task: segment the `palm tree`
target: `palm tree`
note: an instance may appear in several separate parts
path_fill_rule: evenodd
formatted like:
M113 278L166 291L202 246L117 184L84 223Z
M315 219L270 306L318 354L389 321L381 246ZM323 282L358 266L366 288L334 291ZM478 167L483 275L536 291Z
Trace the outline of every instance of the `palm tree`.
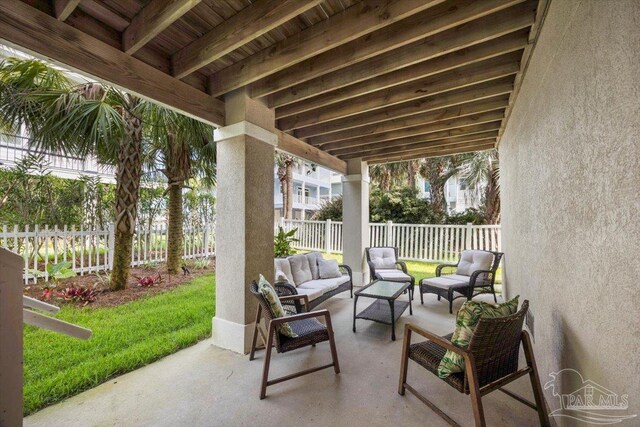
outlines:
M462 178L465 180L470 191L476 192L476 196L480 195L483 206L485 222L489 224L497 224L500 220L500 190L499 179L500 173L498 153L495 149L490 150L475 152L465 156L460 170Z
M282 197L283 195L283 215L285 219L292 219L293 215L293 166L298 164L299 160L295 157L287 154L278 152L276 155L277 175L280 182Z
M448 156L444 157L424 158L420 163L419 173L430 185L431 202L435 212L441 215L446 214L446 209L444 187L448 179L455 175L458 172L460 160L459 156Z
M168 231L167 268L170 275L178 272L182 260L183 246L183 190L187 185L189 180L197 176L199 182L210 188L215 185L216 173L216 163L215 146L212 141L213 127L196 120L151 103L145 103L141 110L145 121L145 135L150 139L150 153L151 167L156 166L156 159L161 160L163 167L160 171L167 177L168 209Z
M395 162L397 163L379 164L371 165L369 168L369 174L372 181L375 184L383 191L389 191L394 187L402 185L407 180L408 174L407 165L403 162Z
M420 164L418 160L409 160L407 163L407 184L409 188L414 189L416 188L416 176L419 172Z

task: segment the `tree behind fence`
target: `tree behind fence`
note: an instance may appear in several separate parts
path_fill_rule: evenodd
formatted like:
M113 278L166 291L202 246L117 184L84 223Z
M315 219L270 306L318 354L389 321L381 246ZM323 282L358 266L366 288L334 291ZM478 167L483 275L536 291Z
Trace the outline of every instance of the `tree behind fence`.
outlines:
M461 251L468 249L478 249L496 251L501 251L500 232L500 225L475 225L395 224L389 221L385 223L370 223L369 246L394 246L399 248L399 255L401 259L434 262L456 262ZM342 241L343 223L329 220L321 221L285 220L281 219L278 225L287 230L298 228L295 237L299 240L294 246L298 249L342 253Z
M20 230L18 226L10 227L4 225L0 234L0 246L15 252L23 257L25 270L24 279L25 285L39 276L48 280L48 266L62 262L69 262L73 270L80 275L110 270L113 263L114 230L113 225L103 229L86 230L75 226L53 227L25 226ZM158 222L151 225L139 225L135 234L131 265L135 266L166 261L167 255L167 222ZM200 227L188 227L184 229L184 248L183 259L191 259L211 256L215 254L214 224L210 223Z

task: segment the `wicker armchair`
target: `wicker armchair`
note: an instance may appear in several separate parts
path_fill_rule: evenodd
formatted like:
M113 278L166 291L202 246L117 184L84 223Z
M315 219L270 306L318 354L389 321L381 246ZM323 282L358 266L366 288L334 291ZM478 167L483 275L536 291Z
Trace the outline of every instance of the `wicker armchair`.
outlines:
M327 368L333 367L336 374L340 373L338 358L330 314L328 310L309 311L279 318L273 318L267 301L258 291L258 287L255 281L250 286L250 291L258 300L259 304L257 309L250 354L250 360L254 360L258 334L260 330L261 317L263 312L267 324L266 341L263 333L262 337L265 343L265 358L262 378L261 382L260 399L264 399L266 395L266 390L268 386L295 378ZM270 380L268 377L270 365L271 353L274 346L278 353L282 353L308 346L312 346L325 341L329 341L332 358L332 363L308 369ZM298 337L292 338L281 335L276 328L281 323L288 322L291 327ZM304 295L293 295L279 298L283 302L302 301L308 311L308 297ZM325 325L319 321L318 317L324 317Z
M479 269L472 272L468 277L464 277L458 274L443 274L443 270L449 269L454 273L460 262L460 260L455 264L441 264L436 267L436 278L428 278L421 281L419 287L421 302L424 305L424 293L432 293L437 295L438 299L445 298L449 303L449 313L453 312L452 308L454 300L460 298L466 298L470 300L481 293L489 292L493 294L494 301L497 302L495 290L495 281L496 273L504 253L491 251L464 251L463 256L465 252L478 252L492 254L492 259L490 268L486 269Z
M371 247L365 248L365 252L367 263L369 267L371 280L381 280L404 283L408 282L412 283L409 289L411 299L413 299L415 284L415 278L408 274L408 270L405 262L398 260L398 248L390 246L382 246L378 247ZM391 261L394 266L382 267L379 266L379 261L383 256Z
M451 425L459 425L407 383L407 370L409 358L435 375L439 364L446 351L450 350L462 356L465 361L465 371L451 375L443 380L461 393L470 395L476 426L485 426L484 412L481 397L495 390L499 390L537 411L542 426L549 426L549 421L540 383L530 338L528 333L521 328L529 305L525 299L520 310L513 315L499 318L481 319L467 348L458 347L450 341L452 334L441 337L411 324L406 324L402 355L401 368L398 393L403 396L407 389ZM535 399L535 404L501 387L529 373ZM522 343L527 364L526 368L518 369L519 348ZM414 332L429 340L411 344L411 337Z

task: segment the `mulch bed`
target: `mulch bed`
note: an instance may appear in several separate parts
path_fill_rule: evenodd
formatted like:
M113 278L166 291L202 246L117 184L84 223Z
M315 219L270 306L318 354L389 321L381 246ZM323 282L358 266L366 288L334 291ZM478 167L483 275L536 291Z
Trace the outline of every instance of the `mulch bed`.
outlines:
M215 260L211 260L210 266L203 269L192 269L189 275L182 274L168 275L165 263L151 268L132 268L130 272L130 278L127 289L112 292L95 274L79 276L59 280L55 290L61 290L70 286L83 287L95 287L97 294L96 300L85 306L92 308L118 306L145 297L168 291L191 281L197 277L215 272ZM24 294L34 298L42 299L43 291L46 287L51 285L40 279L37 284L32 284L25 287ZM156 278L159 274L162 280L153 286L143 287L138 285L138 278L143 278L149 276ZM53 298L46 302L56 305L61 305L67 302Z

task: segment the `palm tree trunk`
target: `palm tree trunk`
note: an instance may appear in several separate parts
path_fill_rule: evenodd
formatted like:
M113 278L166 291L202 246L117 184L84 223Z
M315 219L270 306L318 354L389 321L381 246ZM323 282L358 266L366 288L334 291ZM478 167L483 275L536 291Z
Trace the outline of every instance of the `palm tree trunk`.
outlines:
M500 221L500 192L496 174L495 168L490 168L485 195L485 221L489 224L498 224Z
M110 286L112 290L121 290L127 287L132 255L133 237L135 230L138 200L139 196L142 162L141 158L142 148L142 121L131 112L139 101L133 97L129 97L129 106L122 112L125 125L125 134L120 145L118 158L115 215L115 239L113 263L113 268L111 273Z
M168 193L169 198L168 203L168 230L167 269L169 274L176 274L179 270L182 258L183 246L183 207L182 186L177 184L170 185Z
M285 219L291 220L293 216L293 157L286 162L286 173L285 177L286 183L286 196L285 215Z

